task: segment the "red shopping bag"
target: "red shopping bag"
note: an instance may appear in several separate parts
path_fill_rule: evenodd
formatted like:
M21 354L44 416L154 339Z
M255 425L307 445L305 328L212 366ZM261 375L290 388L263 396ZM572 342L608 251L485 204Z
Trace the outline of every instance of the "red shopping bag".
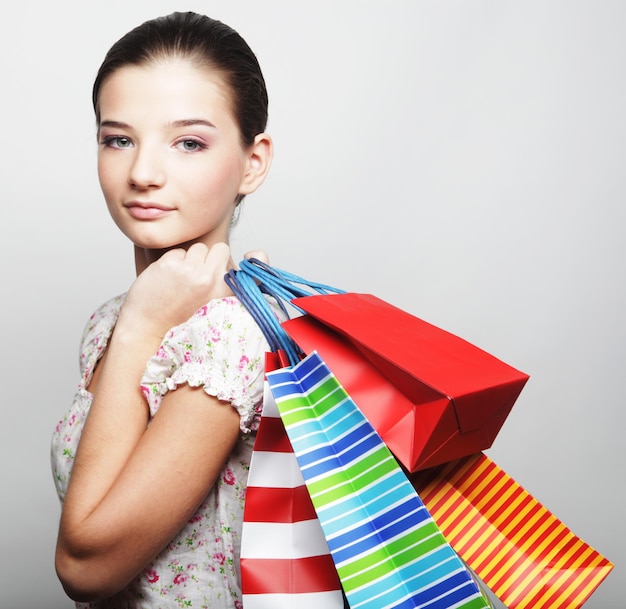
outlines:
M352 293L310 295L293 299L292 303L307 314L283 322L282 326L304 352L318 351L401 463L411 472L480 452L490 447L529 377L525 374L461 338L424 321L372 295Z

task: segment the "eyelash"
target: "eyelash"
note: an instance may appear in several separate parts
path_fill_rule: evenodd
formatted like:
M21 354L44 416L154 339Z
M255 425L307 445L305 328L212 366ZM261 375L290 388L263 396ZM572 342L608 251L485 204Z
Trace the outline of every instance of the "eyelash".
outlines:
M125 149L129 147L131 143L130 137L122 136L107 136L102 139L101 144L107 147L121 149ZM120 146L119 144L123 140L128 144L125 146Z
M200 150L205 150L209 147L206 144L198 140L191 138L185 138L176 142L176 147L183 146L183 152L188 154L192 154ZM192 150L184 149L184 145L189 143L193 144L196 147Z

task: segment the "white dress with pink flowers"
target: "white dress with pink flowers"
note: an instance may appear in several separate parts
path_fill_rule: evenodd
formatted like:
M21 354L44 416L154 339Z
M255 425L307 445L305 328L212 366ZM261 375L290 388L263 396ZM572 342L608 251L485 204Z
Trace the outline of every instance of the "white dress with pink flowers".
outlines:
M194 516L151 564L122 592L107 600L93 603L76 603L80 609L176 609L184 607L203 609L242 608L239 569L239 556L245 491L251 454L262 405L264 356L269 346L254 320L235 298L222 298L210 302L199 310L187 321L168 332L156 354L148 361L141 387L153 417L164 395L183 383L203 387L208 394L230 402L240 415L241 436L218 480ZM60 501L64 499L82 428L92 401L92 395L86 390L97 362L105 349L124 298L123 294L107 302L92 315L84 331L80 354L81 379L72 406L56 427L52 441L52 469Z

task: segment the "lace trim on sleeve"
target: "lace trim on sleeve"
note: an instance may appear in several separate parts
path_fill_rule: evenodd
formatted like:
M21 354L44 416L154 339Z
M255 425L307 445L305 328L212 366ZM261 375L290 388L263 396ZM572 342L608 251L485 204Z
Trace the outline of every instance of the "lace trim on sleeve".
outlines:
M240 427L243 432L254 431L258 426L262 401L265 353L269 347L255 321L235 298L224 298L212 301L197 311L192 318L168 332L156 355L149 361L142 382L142 391L149 404L152 415L156 413L164 395L184 383L194 387L202 387L206 393L231 404L240 415Z

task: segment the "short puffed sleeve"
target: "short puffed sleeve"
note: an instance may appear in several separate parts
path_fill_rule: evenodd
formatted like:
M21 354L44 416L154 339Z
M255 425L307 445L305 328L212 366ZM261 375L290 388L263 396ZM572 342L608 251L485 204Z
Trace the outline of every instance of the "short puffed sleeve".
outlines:
M155 414L159 407L163 396L185 382L194 387L202 387L206 393L232 404L239 414L241 431L246 432L257 430L262 404L265 354L269 348L268 344L256 322L236 298L228 297L210 301L184 323L171 329L165 337L158 351L148 362L142 381L142 391L149 404L151 415Z
M126 294L121 294L109 300L100 306L90 317L83 331L80 346L79 361L82 387L87 387L91 379L96 365L107 346L113 328L115 324Z

